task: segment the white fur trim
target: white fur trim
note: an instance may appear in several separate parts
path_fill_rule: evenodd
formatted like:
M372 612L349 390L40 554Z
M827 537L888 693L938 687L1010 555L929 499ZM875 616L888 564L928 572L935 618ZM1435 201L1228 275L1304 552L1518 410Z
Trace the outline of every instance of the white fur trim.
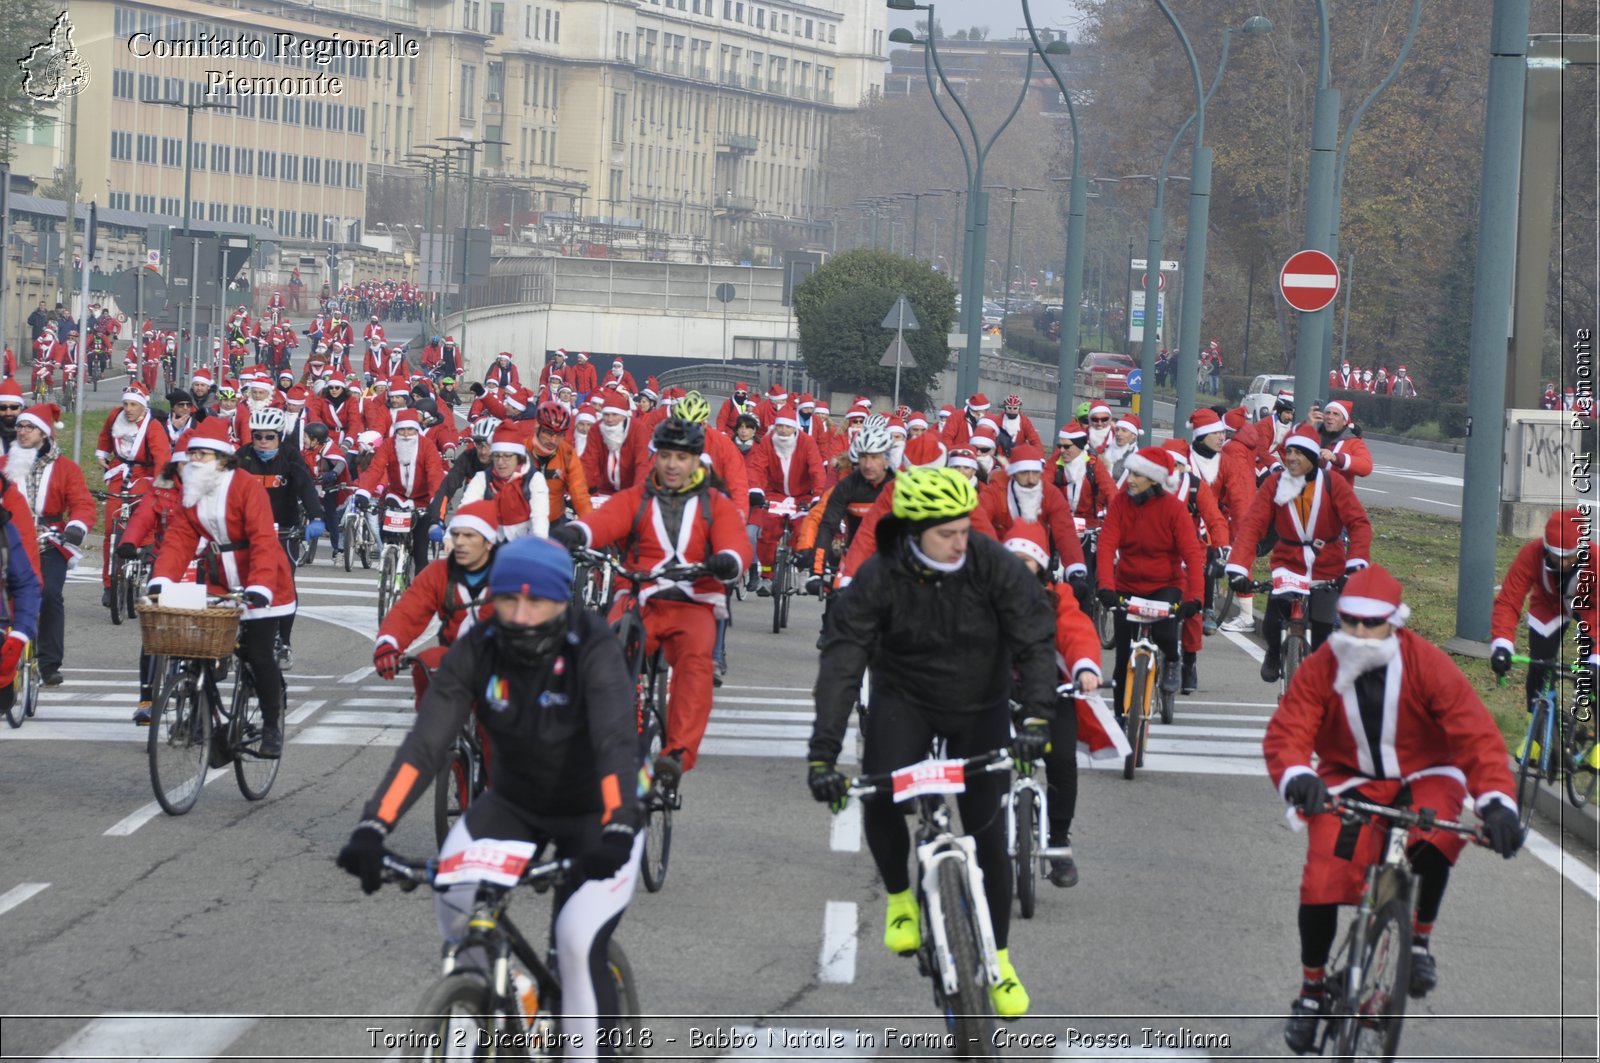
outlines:
M1099 677L1102 674L1099 662L1088 658L1083 658L1071 665L1070 676L1075 679L1082 671L1088 671Z
M1018 536L1006 539L1004 543L1005 548L1014 553L1033 559L1042 568L1047 568L1049 564L1049 554L1037 544L1026 538Z
M1295 765L1285 770L1280 780L1278 791L1282 799L1287 801L1286 791L1288 783L1297 776L1309 774L1316 775L1314 769L1306 765Z
M1496 638L1491 643L1491 652L1495 649L1503 648L1511 652L1515 653L1515 644L1511 640L1503 638Z
M120 401L132 401L137 402L146 407L149 405L149 398L139 390L129 389L122 393Z
M1480 815L1484 812L1488 804L1498 801L1514 813L1519 811L1517 803L1510 795L1497 791L1489 791L1477 797L1474 803L1474 811Z
M1157 463L1135 452L1127 457L1124 461L1124 472L1139 474L1145 476L1166 489L1171 489L1173 475Z
M500 531L481 518L473 515L463 515L459 513L448 521L446 531L452 531L458 528L462 528L475 531L491 543L497 542Z
M270 607L274 597L272 589L265 585L250 585L245 588L246 593L250 592L254 592L264 596L267 600L267 606Z
M235 448L226 440L218 440L197 436L191 438L186 445L188 450L201 449L209 449L225 454L235 454Z
M1193 428L1191 434L1191 438L1199 438L1205 435L1227 431L1228 426L1220 420Z
M953 468L963 468L974 469L978 468L978 464L975 458L963 456L955 456L948 459L948 465Z
M401 648L397 640L393 635L387 634L383 634L378 637L375 643L375 648L387 644L393 646L397 649Z
M526 457L527 453L526 447L520 443L503 441L499 442L491 443L491 454L508 453Z
M1014 475L1018 473L1029 472L1042 472L1043 466L1042 461L1034 460L1025 460L1018 462L1012 462L1007 469L1008 475Z
M1361 596L1341 595L1336 602L1338 611L1349 615L1367 618L1376 617L1388 617L1397 612L1399 607L1394 603L1383 600Z

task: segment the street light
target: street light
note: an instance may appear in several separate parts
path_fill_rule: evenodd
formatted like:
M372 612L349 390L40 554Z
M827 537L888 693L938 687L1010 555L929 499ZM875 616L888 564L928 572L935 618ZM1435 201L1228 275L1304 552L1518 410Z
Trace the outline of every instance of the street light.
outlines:
M1016 211L1020 192L1038 192L1044 189L1034 186L1015 187L1003 185L991 185L986 188L1010 191L1010 214L1008 228L1006 267L1004 273L1004 284L1002 326L1002 337L1004 337L1006 322L1011 310L1011 292L1014 262L1013 249Z
M199 110L233 111L238 109L235 105L211 102L194 102L186 103L179 98L145 98L140 102L180 108L186 111L186 137L185 158L183 235L188 236L190 232L192 173L193 135L194 111Z
M902 192L896 193L896 199L911 199L913 203L912 238L911 258L917 258L919 246L920 199L926 197L936 197L941 194L941 189L922 192Z
M456 136L443 136L441 140L458 144L457 150L465 155L467 161L465 198L463 220L463 241L461 271L461 337L459 349L464 360L467 356L467 336L470 305L470 279L472 211L472 199L474 183L476 154L480 148L509 145L509 141Z
M1319 32L1319 56L1308 174L1303 248L1327 251L1332 217L1332 196L1340 93L1329 85L1330 55L1330 30L1326 0L1314 0ZM1296 397L1300 416L1305 416L1311 403L1318 400L1326 384L1326 377L1319 366L1324 324L1331 316L1331 308L1326 307L1313 313L1300 313L1294 368Z

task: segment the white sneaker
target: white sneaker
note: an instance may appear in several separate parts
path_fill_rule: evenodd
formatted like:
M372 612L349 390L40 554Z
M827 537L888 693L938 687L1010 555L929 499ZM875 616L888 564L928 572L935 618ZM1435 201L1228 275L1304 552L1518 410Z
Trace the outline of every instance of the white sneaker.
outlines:
M1254 632L1254 621L1252 617L1238 615L1220 625L1220 630L1225 632L1249 634Z

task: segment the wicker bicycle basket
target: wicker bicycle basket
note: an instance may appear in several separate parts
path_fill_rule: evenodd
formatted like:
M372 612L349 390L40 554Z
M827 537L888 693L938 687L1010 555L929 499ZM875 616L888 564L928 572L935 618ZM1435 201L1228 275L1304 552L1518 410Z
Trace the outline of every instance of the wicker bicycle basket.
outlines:
M141 629L143 652L147 654L206 659L219 659L230 655L235 648L242 612L236 608L224 606L195 610L166 607L141 601L136 607Z

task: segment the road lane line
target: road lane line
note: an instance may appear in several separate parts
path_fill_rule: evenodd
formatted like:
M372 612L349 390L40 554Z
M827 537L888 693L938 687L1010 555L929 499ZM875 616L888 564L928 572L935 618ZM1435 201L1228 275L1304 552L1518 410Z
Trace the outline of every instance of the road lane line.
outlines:
M104 836L129 836L155 817L164 814L158 802L151 801L120 821L104 832ZM230 772L229 768L209 769L203 785L207 785Z
M339 678L339 683L344 684L352 684L361 682L368 675L375 674L375 670L371 665L367 665L353 671Z
M1193 700L1186 696L1180 696L1177 702L1178 707L1189 706L1204 706L1223 707L1276 709L1277 705L1276 701L1272 702L1249 702L1227 701Z
M146 1061L181 1058L204 1060L213 1058L255 1024L258 1019L241 1016L192 1016L175 1013L108 1014L91 1022L42 1058L48 1059Z
M1552 842L1536 831L1529 831L1524 845L1530 854L1555 870L1593 899L1600 900L1600 871L1568 857L1564 849Z
M795 699L747 697L717 697L715 702L718 706L726 704L739 705L762 705L803 707L814 710L815 701L811 698Z
M819 958L819 980L826 984L852 985L855 978L857 942L858 908L856 902L826 901L823 941Z
M785 687L755 686L732 685L726 684L718 689L722 691L744 691L790 693L812 694L811 688Z
M50 883L23 883L0 895L0 914L10 911L49 887Z
M861 847L861 806L858 800L846 804L842 811L833 816L830 831L830 849L836 852L859 852Z
M1230 728L1193 726L1189 724L1164 724L1156 720L1150 732L1151 737L1205 737L1210 738L1259 739L1265 737L1265 728ZM1266 718L1256 717L1254 721L1265 724Z
M1390 492L1385 491L1359 484L1356 484L1357 489L1368 493L1382 495L1388 495Z
M289 726L297 725L303 722L327 703L325 699L309 701L288 715L286 722Z
M1265 660L1265 649L1257 645L1242 634L1219 629L1218 633L1224 636L1231 642L1243 650L1254 660L1259 663Z

